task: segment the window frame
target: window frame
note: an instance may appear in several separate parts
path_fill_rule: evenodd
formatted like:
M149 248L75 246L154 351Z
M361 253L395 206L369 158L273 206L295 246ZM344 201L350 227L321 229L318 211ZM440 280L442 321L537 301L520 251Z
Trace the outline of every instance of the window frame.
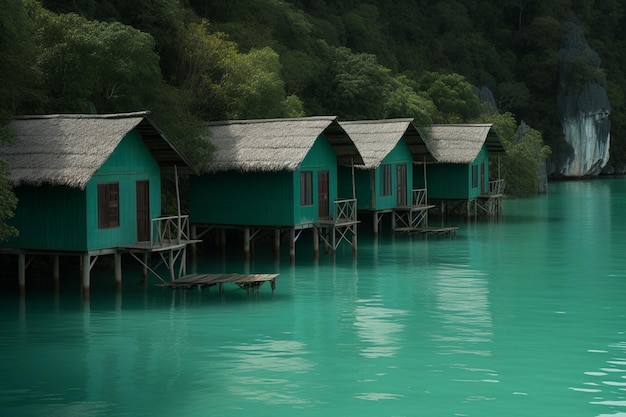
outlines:
M98 229L108 229L115 228L120 226L119 205L119 182L106 182L97 184L98 210Z
M380 181L381 187L380 192L380 196L384 197L393 195L392 164L380 164Z
M313 171L300 171L300 206L313 206Z

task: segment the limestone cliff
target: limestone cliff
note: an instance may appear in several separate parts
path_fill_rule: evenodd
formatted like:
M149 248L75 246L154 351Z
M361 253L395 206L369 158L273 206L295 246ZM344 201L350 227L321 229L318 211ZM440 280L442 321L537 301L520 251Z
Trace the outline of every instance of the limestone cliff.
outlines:
M600 58L587 44L581 31L575 24L569 24L568 35L563 47L560 51L560 60L559 79L561 87L558 100L564 137L570 148L553 154L553 161L556 165L556 175L571 177L594 176L600 173L609 160L610 136L610 106L604 80L604 76L600 68Z

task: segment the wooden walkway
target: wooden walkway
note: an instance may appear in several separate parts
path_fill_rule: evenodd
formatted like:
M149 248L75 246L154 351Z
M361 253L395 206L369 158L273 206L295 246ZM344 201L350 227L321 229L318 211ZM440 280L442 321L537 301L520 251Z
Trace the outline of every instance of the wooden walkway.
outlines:
M258 290L263 283L269 281L271 286L272 292L275 288L275 280L278 274L190 274L175 280L158 284L159 287L182 288L200 288L218 285L220 293L223 293L223 287L225 283L235 283L241 288L248 290L253 289Z
M395 232L421 233L424 234L431 234L439 236L447 236L451 238L456 238L456 233L459 227L430 227L426 226L426 227L411 228L411 227L400 228L396 228Z

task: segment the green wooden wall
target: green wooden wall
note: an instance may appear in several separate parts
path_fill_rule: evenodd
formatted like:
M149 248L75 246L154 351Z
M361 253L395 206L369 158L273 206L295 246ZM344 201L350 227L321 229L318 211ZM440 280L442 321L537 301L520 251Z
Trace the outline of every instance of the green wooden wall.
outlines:
M292 226L301 225L317 221L319 209L317 199L318 188L317 173L325 170L329 171L329 205L337 196L337 186L336 155L323 134L316 141L304 159L299 169L293 171L263 172L252 172L246 173L231 171L207 174L192 177L190 183L190 217L192 223L249 226ZM312 171L313 187L313 204L309 206L300 206L300 175L301 171ZM332 214L332 206L328 210Z
M15 192L19 200L14 217L9 222L19 230L19 236L3 243L2 246L16 248L66 251L83 250L87 247L87 241L85 224L87 216L84 191L77 188L44 185L40 186L24 186L16 187Z
M427 179L428 195L429 199L469 199L477 197L481 194L481 164L484 164L484 171L483 186L485 191L488 191L489 178L488 159L488 153L484 145L476 158L471 164L442 164L428 163L426 171ZM424 174L422 165L415 165L413 173L415 186L419 188L424 186ZM473 188L472 179L472 174L473 166L477 166L477 186Z
M159 217L161 213L161 195L160 168L143 142L139 134L133 131L123 139L109 159L96 172L86 187L87 215L87 238L89 249L100 249L135 243L137 239L136 204L136 182L142 180L149 180L150 219ZM97 183L119 182L120 227L105 229L98 229Z
M161 200L160 168L143 142L139 134L133 131L124 138L109 159L96 172L84 190L60 186L23 186L15 189L20 200L11 223L19 229L20 236L5 243L7 247L60 251L80 251L110 248L135 243L137 239L136 206L136 181L148 179L150 186L150 217L154 218L160 216ZM98 229L97 184L101 182L119 182L120 227L107 229Z
M293 179L294 173L289 171L244 173L236 171L227 171L197 176L192 176L190 180L190 218L192 223L230 225L286 225L293 224L293 208L294 202Z
M391 165L392 186L390 195L386 196L381 196L382 184L382 177L380 165L374 169L367 169L355 168L355 186L357 202L357 206L359 210L383 210L397 207L397 182L396 167L402 164L407 167L407 202L410 203L411 193L413 186L413 171L412 156L409 149L404 140L400 140L391 152L382 160L381 165L386 164ZM347 168L339 169L340 178L339 181L341 194L352 195L352 175L351 170Z

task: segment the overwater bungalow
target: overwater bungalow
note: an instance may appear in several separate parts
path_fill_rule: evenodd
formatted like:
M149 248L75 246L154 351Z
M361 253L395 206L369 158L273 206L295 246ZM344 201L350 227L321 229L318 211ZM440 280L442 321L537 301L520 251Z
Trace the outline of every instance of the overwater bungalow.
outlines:
M53 277L58 280L59 270L59 255L81 256L83 290L87 295L90 285L90 271L99 255L114 255L116 283L121 283L121 252L140 254L146 268L148 253L157 251L169 259L179 257L186 246L188 219L179 217L161 217L161 169L179 168L181 172L194 173L193 169L187 160L148 118L146 112L133 113L100 115L70 114L20 117L10 123L9 127L15 135L14 140L0 148L0 157L8 162L11 170L9 179L19 200L11 225L18 229L19 235L3 243L0 251L18 255L20 289L24 288L27 256L44 255L53 256Z
M434 161L422 138L410 119L390 119L386 120L348 121L339 122L353 140L364 161L364 165L356 167L353 173L349 168L343 167L339 169L340 189L344 195L349 195L353 185L359 213L372 213L374 234L378 235L380 222L385 214L391 214L391 227L393 231L415 231L426 230L428 210L433 207L428 202L428 195L426 187L417 188L413 186L413 177L414 163L421 162L415 169L423 167L423 163Z
M356 200L349 196L340 196L338 192L337 167L364 163L356 147L333 115L319 117L225 121L209 123L210 139L216 146L215 157L208 173L192 177L190 183L190 211L193 236L199 238L211 230L218 230L223 244L226 229L236 229L243 232L244 254L249 257L252 240L268 232L273 233L274 245L278 253L282 233L287 233L292 260L295 255L295 243L303 229L313 229L314 250L317 254L320 238L333 252L342 240L356 245Z
M424 187L427 183L430 202L436 205L441 214L474 215L481 213L496 214L501 213L501 201L504 190L504 181L499 178L499 172L495 173L490 181L489 162L491 157L504 153L504 147L490 124L447 124L417 128L436 162L427 164L425 171L414 170L414 181L418 187Z

